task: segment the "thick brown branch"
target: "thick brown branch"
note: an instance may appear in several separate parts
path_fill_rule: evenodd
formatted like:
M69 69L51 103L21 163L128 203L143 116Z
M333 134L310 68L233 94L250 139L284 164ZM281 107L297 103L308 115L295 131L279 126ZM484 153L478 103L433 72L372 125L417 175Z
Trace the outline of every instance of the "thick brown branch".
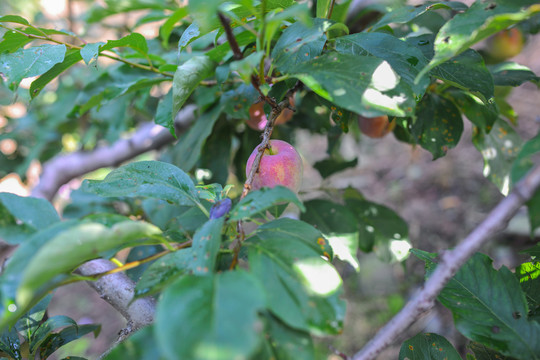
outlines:
M353 360L368 360L375 359L380 352L392 343L399 335L416 321L420 315L430 309L434 304L436 298L448 282L456 273L462 265L490 239L494 233L505 228L508 222L516 213L521 206L532 197L540 185L540 165L537 165L526 177L516 184L513 191L494 208L485 220L452 250L443 253L435 271L426 282L422 290L389 322L367 343L361 351L354 355Z
M122 139L109 146L98 147L88 152L80 151L55 157L44 164L38 185L32 190L32 196L52 200L60 187L73 179L103 167L116 166L139 155L148 151L157 149L174 141L174 138L166 128L152 123L145 123L138 128L130 139ZM187 128L194 118L195 105L187 105L179 113L175 122L177 133Z

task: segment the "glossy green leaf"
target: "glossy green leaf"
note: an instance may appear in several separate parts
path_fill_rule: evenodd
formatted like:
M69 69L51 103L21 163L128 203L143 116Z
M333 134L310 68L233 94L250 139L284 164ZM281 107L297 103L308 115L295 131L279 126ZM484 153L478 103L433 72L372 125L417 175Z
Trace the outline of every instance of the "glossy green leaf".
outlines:
M335 255L340 259L348 263L357 271L360 269L357 257L357 253L359 245L359 231L356 217L344 206L330 201L317 199L305 202L306 212L301 215L301 219L314 226L325 235Z
M148 267L136 285L135 292L135 297L137 298L156 294L156 293L160 292L179 277L189 272L190 264L193 258L191 249L182 249L164 256L158 259Z
M186 133L182 135L179 141L172 150L172 162L185 171L191 171L201 157L201 152L208 137L212 134L214 126L218 119L222 109L220 105L216 105L211 109L200 115L195 122Z
M30 26L30 23L24 18L20 16L14 15L8 15L0 17L0 22L17 23L23 25Z
M102 180L85 180L81 188L85 191L104 196L122 196L135 197L144 196L168 201L180 205L189 205L198 204L197 191L190 177L180 169L170 164L157 161L141 161L125 165L112 171Z
M536 262L526 262L518 266L515 271L515 274L520 283L522 289L526 296L529 309L529 315L538 321L540 318L540 263Z
M481 55L472 49L469 49L436 67L431 72L432 75L440 79L453 86L469 91L480 98L486 104L491 101L494 95L494 87L492 75L485 65L484 61Z
M392 68L412 89L417 97L421 97L425 91L430 82L428 78L423 79L416 85L414 81L417 74L426 66L428 62L420 49L394 36L384 33L369 33L363 32L337 38L335 44L337 52L356 55L365 55L370 54L388 62Z
M530 81L534 83L538 86L540 86L540 78L532 71L527 67L523 65L513 62L504 62L499 64L493 65L488 67L492 74L495 85L504 86L518 86L526 82Z
M460 112L454 103L443 97L434 94L430 94L424 97L418 105L416 122L412 125L411 134L423 148L432 153L434 160L445 155L448 150L455 147L459 142L463 129L463 123Z
M0 351L5 354L16 360L22 360L19 336L15 328L10 328L12 329L7 329L0 334Z
M42 359L47 358L59 348L92 332L94 333L94 339L98 336L101 328L100 325L73 325L63 329L58 332L49 335L42 344L39 352ZM77 357L70 356L62 360L77 360Z
M25 49L20 49L13 53L8 53L0 54L0 70L7 79L7 82L11 88L16 88L22 79L40 75L46 72L56 64L60 63L64 60L66 49L66 45L55 45L45 44Z
M311 26L307 26L301 22L296 22L284 30L274 47L272 51L272 58L277 69L284 73L288 73L297 65L299 65L320 55L323 49L326 39L325 32L333 22L325 19L313 19Z
M400 348L399 356L399 360L403 360L407 359L412 360L462 360L461 356L450 342L442 336L434 333L420 333L415 336L405 341Z
M179 41L178 48L179 53L186 47L190 44L189 43L195 40L199 37L200 33L199 27L197 23L196 22L192 22L184 31L181 36Z
M517 183L520 179L524 177L533 166L538 163L538 157L540 154L540 133L533 138L525 143L514 162L511 171L511 180L513 184ZM532 237L536 228L540 227L540 192L536 191L532 198L527 203L529 219L531 227L531 235Z
M280 231L280 223L274 228L274 222L267 223L263 229L259 228L254 235L245 241L245 245L248 249L248 256L250 269L260 282L264 284L270 311L285 323L296 329L310 331L319 334L337 334L342 327L344 304L340 298L341 288L341 279L333 266L321 258L321 249L317 249L315 244L327 246L320 235L303 233L301 227L295 232L290 226L287 231Z
M473 144L482 155L484 159L484 167L483 174L495 184L502 194L507 195L510 189L510 175L513 164L522 146L523 140L509 124L502 119L498 119L495 123L492 129L488 134L477 128L473 131Z
M455 103L467 118L478 128L485 133L489 133L493 127L494 123L500 118L499 110L496 104L492 102L484 103L478 98L468 92L458 90L448 92Z
M49 294L50 295L45 296L42 300L20 318L17 322L15 326L16 328L26 340L33 339L33 335L38 328L41 324L53 295Z
M156 336L161 351L170 359L205 359L226 360L238 358L247 358L257 347L260 341L262 326L256 314L265 307L266 301L262 287L254 276L241 270L209 276L186 276L179 279L165 290L157 307L155 328Z
M165 359L160 353L155 340L154 339L154 325L151 325L139 330L116 346L108 353L104 356L103 360L123 360L127 359L148 360L163 360Z
M224 221L224 218L209 219L201 228L197 230L193 238L192 249L192 260L189 265L190 270L197 275L202 275L210 273L213 273L216 263L216 259L221 243L221 234Z
M266 352L263 354L258 354L251 360L264 359L270 359L274 357L281 360L311 360L315 359L315 354L313 341L309 333L302 331L296 330L288 326L278 319L270 315L265 315L265 338L266 344L265 348Z
M438 300L452 311L456 328L464 335L472 340L477 341L506 355L523 359L540 359L540 343L536 340L540 338L540 323L528 319L528 307L526 299L518 281L513 273L504 266L497 270L493 268L491 259L485 255L477 253L464 265L450 281L439 295Z
M35 80L32 83L29 90L30 96L33 98L37 96L48 83L56 78L65 71L72 66L78 62L82 59L81 54L79 50L68 50L63 61L54 65L51 69L47 71Z
M13 244L17 244L25 240L33 232L47 227L61 220L51 203L44 199L29 197L23 197L9 193L0 193L0 213L2 216L0 219L0 237L5 241Z
M159 101L156 111L154 120L156 124L160 125L167 128L172 135L176 137L176 133L174 123L174 118L172 115L172 104L173 106L172 97L172 89Z
M416 78L419 79L436 66L448 60L466 50L474 44L520 21L527 19L536 13L540 12L540 8L535 0L499 0L488 4L480 1L474 2L469 9L464 12L458 14L441 28L436 37L435 42L435 55L428 65Z
M23 47L27 44L33 40L25 35L18 32L12 31L8 31L3 34L0 43L0 54L7 52L12 53Z
M346 205L356 216L358 223L360 238L360 248L364 251L374 251L380 259L387 262L402 261L407 258L411 247L408 234L408 225L398 214L391 209L383 205L364 200L352 198L346 198Z
M118 47L128 47L142 54L148 54L148 46L145 37L138 33L134 32L120 39L116 40L108 40L106 44L105 44L100 47L100 52L111 50Z
M176 69L173 81L173 109L172 116L174 118L185 102L193 91L199 84L203 80L213 74L217 64L208 57L206 56L194 56Z
M62 315L58 315L49 318L42 323L37 329L30 340L30 352L35 353L38 348L52 332L58 329L63 327L77 325L77 324L74 320L67 316Z
M148 239L161 233L157 227L147 223L131 221L126 221L113 225L110 229L98 223L84 223L63 232L44 245L40 249L32 258L25 269L16 297L18 306L26 307L37 297L42 296L44 292L60 280L65 280L65 275L69 275L73 270L86 261L99 257L99 254L113 249L151 243L161 243L158 239Z
M277 186L274 188L263 188L256 191L252 191L237 204L233 208L230 213L230 220L239 220L252 217L273 206L282 203L293 203L299 207L301 211L305 210L304 206L298 198L296 194L286 187L281 186Z
M419 6L414 6L410 5L397 7L392 11L384 15L380 20L370 27L370 29L376 30L384 27L392 23L401 24L407 23L413 20L417 17L431 10L446 9L461 11L468 9L466 5L460 2L445 2L433 3L429 3L422 4Z
M320 96L346 109L368 117L372 117L385 114L399 116L405 116L412 115L415 105L414 95L412 90L405 82L401 81L388 62L371 56L360 56L348 54L332 53L327 53L315 59L300 64L290 70L288 74L299 79Z
M162 39L162 46L167 49L170 35L173 29L177 22L184 18L188 14L187 7L182 7L177 9L172 13L161 27L160 30L160 35Z

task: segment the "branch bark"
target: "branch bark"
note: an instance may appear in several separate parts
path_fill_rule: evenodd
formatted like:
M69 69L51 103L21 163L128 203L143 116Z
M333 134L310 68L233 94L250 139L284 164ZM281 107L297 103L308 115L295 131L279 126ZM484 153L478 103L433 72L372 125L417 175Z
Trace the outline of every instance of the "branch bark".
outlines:
M422 290L392 319L365 345L363 349L354 355L353 360L368 360L375 359L378 354L393 342L399 335L416 321L420 315L433 307L437 296L462 265L490 239L491 235L506 228L508 222L525 202L529 200L540 186L540 164L535 167L519 182L515 186L512 192L495 207L484 221L453 249L443 253L436 269L424 285Z
M146 123L141 125L129 139L122 139L111 145L98 147L89 152L79 151L64 155L57 156L45 163L39 182L32 191L31 196L44 198L51 201L61 186L73 179L103 167L116 166L139 155L148 151L158 149L176 140L166 128L152 123ZM186 105L178 114L175 119L175 127L177 135L185 130L195 118L196 105Z

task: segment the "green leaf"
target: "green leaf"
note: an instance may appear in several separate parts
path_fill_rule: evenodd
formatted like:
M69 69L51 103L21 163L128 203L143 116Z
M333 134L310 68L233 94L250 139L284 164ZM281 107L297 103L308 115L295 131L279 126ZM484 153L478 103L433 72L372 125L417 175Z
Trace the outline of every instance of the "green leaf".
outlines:
M311 360L315 359L315 354L313 341L309 333L296 330L288 326L278 319L270 315L265 316L266 331L265 335L266 345L268 352L267 356L259 355L253 358L254 360L270 358L274 357L281 360Z
M22 317L18 320L16 324L16 328L27 341L34 338L34 333L38 328L41 324L42 320L44 317L48 306L52 298L52 294L50 294L45 297Z
M127 359L148 360L161 360L165 359L160 353L154 339L154 324L141 329L114 347L110 352L106 354L103 360L123 360Z
M61 63L56 64L49 70L43 74L38 78L32 82L29 91L31 98L36 97L47 84L73 65L81 60L82 58L79 50L68 50L64 59Z
M214 272L216 262L216 258L221 245L221 234L224 222L224 217L208 220L201 228L197 230L193 238L192 251L192 261L190 262L189 267L193 274L202 275Z
M19 336L16 329L13 326L11 329L7 329L2 332L0 336L0 351L5 354L16 360L21 360L23 359L21 355L20 347L20 343Z
M363 32L337 38L335 45L337 52L355 55L365 55L370 54L388 62L396 72L412 89L417 97L421 97L424 93L430 82L428 78L423 79L416 85L414 79L422 69L426 66L428 62L420 49L394 36L384 33L369 33Z
M152 263L143 274L141 278L137 283L135 289L135 298L153 295L161 291L179 277L189 272L190 264L193 258L191 249L183 249L166 255Z
M179 41L178 48L179 53L193 41L197 39L200 35L199 25L195 22L193 22L185 29L181 36Z
M313 90L317 94L339 106L367 117L372 117L386 114L398 116L407 116L412 115L415 105L414 95L411 88L404 81L399 81L399 77L386 61L370 56L358 56L349 54L327 53L307 62L302 63L291 69L288 75L298 78Z
M160 35L162 39L162 44L163 48L167 48L170 35L173 29L177 22L184 18L188 14L187 7L182 7L177 9L172 13L161 27L160 30Z
M492 260L485 255L477 253L467 262L449 282L439 295L438 300L452 311L456 328L464 335L472 340L477 341L506 355L523 359L540 359L540 352L540 323L528 319L528 308L525 296L515 275L504 266L497 271L492 266Z
M407 258L411 247L408 234L408 225L398 214L388 207L365 200L350 198L346 198L346 205L356 216L360 233L360 248L364 251L369 251L373 250L380 259L387 262L402 261Z
M26 239L18 237L18 233L28 236L32 232L45 228L61 220L56 211L49 201L43 199L28 197L23 197L9 193L0 193L0 214L2 214L0 221L0 235L4 241L19 243Z
M495 184L502 194L507 195L510 189L510 175L513 164L522 146L523 140L509 124L502 119L498 119L495 123L492 130L487 134L477 128L473 132L473 144L482 155L484 159L484 167L483 174Z
M73 341L78 339L87 334L93 332L95 338L98 336L101 328L100 325L74 325L65 328L58 332L49 335L42 344L39 352L42 359L47 358L59 348ZM84 358L70 356L62 360L75 360L80 359L84 360Z
M433 3L429 2L418 6L399 6L392 11L386 14L376 23L369 28L373 30L378 30L392 23L401 24L407 23L422 15L428 11L442 9L448 9L458 11L462 11L468 9L465 4L459 2L455 2Z
M23 25L30 26L30 24L27 20L20 16L14 15L8 15L0 17L0 22L4 22L17 23Z
M255 351L260 340L262 327L256 313L265 307L266 301L262 287L254 276L242 270L238 270L210 276L186 276L181 278L165 290L157 307L155 329L160 350L170 359L205 359L226 360L238 358L245 358Z
M513 62L504 62L499 64L493 65L488 67L493 76L494 84L500 86L518 86L528 81L534 82L537 86L540 86L540 77L536 76L536 74L527 67L517 63Z
M12 31L8 31L4 33L4 34L0 43L0 54L7 52L12 53L23 47L28 43L33 40L29 37L24 35L18 32Z
M450 342L442 336L432 333L420 333L415 336L405 341L400 348L399 360L403 360L407 359L412 360L461 360L462 358Z
M259 97L259 95L255 89L251 84L242 84L234 89L224 92L220 97L220 103L222 104L224 112L235 119L249 119L250 116L249 111L251 105L255 103Z
M482 131L485 133L489 133L493 127L494 123L500 118L499 110L496 104L492 102L485 103L475 96L467 92L460 90L452 90L446 93L449 94L459 108L472 123Z
M322 249L317 249L317 245L327 246L326 242L322 243L320 234L312 233L303 233L301 228L295 231L292 227L288 227L287 231L280 231L281 224L274 225L275 220L258 229L254 235L246 240L244 244L248 249L248 257L251 271L265 287L266 294L271 312L288 325L299 330L309 331L319 334L335 334L341 331L344 312L344 304L340 298L341 290L341 280L335 268L321 257Z
M188 131L188 132L181 137L179 141L172 150L173 154L172 162L185 171L190 171L196 165L200 158L203 147L208 137L212 134L214 126L219 117L222 109L220 105L216 105L211 109L200 115Z
M515 360L515 358L507 357L496 351L487 347L484 345L477 342L470 342L467 347L474 353L474 360L494 360L492 359L501 360Z
M327 18L327 13L328 15L329 8L331 1L329 0L318 0L317 3L316 10L316 14L317 18Z
M96 43L89 43L84 46L80 51L80 54L86 65L95 64L97 68L97 59L99 55L100 49L106 43L102 42L98 42Z
M520 283L522 289L526 296L531 315L538 320L540 316L540 263L536 262L528 262L519 265L515 270L515 274Z
M195 56L177 68L173 80L173 85L172 89L173 93L173 108L172 117L174 118L190 95L200 82L211 75L215 70L217 64L208 57L206 56Z
M172 89L159 101L156 111L154 120L156 124L160 125L168 129L172 135L176 137L176 133L174 123L174 118L172 115L172 104L173 106L172 97Z
M99 254L113 249L133 246L143 244L151 244L160 243L159 240L148 239L161 233L157 227L147 223L131 221L125 221L115 224L110 228L98 223L84 223L63 232L41 247L39 251L34 255L24 271L23 277L16 296L17 306L26 307L37 297L42 296L45 292L60 281L65 280L65 276L58 275L69 275L76 267L89 260L99 257Z
M60 63L64 60L66 49L66 45L52 45L47 44L24 49L20 49L13 53L0 54L0 70L7 79L8 83L12 89L16 88L22 79L40 75L46 72L56 64Z
M323 178L326 178L334 174L350 168L356 167L358 163L358 158L348 161L340 160L329 158L330 159L325 159L317 162L313 165L316 170L320 173Z
M49 318L40 325L30 340L30 352L35 353L38 348L47 337L55 330L62 327L77 325L77 324L74 320L67 316L62 315L58 315Z
M360 268L357 257L357 253L359 244L359 231L356 218L347 208L342 205L330 201L319 199L315 199L305 203L306 208L306 212L301 215L301 219L311 224L324 234L336 256L343 261L348 262L357 272Z
M458 14L441 28L436 37L435 42L435 55L428 65L417 77L417 81L430 70L466 50L474 44L514 24L530 17L536 13L540 12L540 6L538 6L536 0L499 0L492 3L477 2L473 3L469 9L464 12Z
M108 197L115 196L122 196L135 197L144 196L168 201L180 205L188 205L199 204L197 197L197 191L190 177L181 170L173 165L167 163L156 161L141 161L125 165L112 171L102 180L85 180L81 188L85 191Z
M411 134L423 148L432 153L434 160L445 155L447 151L457 145L463 131L463 123L460 112L454 103L443 97L430 93L422 99L417 108L417 117L416 122L412 125Z
M332 25L333 21L324 19L313 19L313 23L309 27L301 22L296 22L284 30L274 47L272 51L272 57L276 68L283 73L287 73L297 65L299 65L320 55L323 49L326 39L325 32L330 25Z
M431 75L436 77L455 87L469 91L481 99L486 104L492 101L494 94L494 87L492 75L485 65L484 61L481 55L472 49L469 49L438 66L431 71Z
M104 51L119 47L128 47L142 54L148 54L148 46L145 37L138 33L134 32L120 39L116 40L108 40L106 44L102 45L100 48L100 53Z
M225 57L226 55L230 53L230 44L227 42L219 45L214 48L205 54L213 61L217 63L221 62ZM239 46L244 46L249 44L255 41L255 35L251 32L246 30L235 35L237 42Z
M285 202L289 203L289 202L293 203L299 207L301 211L305 211L304 206L298 198L296 194L286 187L281 186L277 186L274 188L263 188L256 191L252 191L237 204L233 208L230 213L230 219L234 221L252 217L273 206Z

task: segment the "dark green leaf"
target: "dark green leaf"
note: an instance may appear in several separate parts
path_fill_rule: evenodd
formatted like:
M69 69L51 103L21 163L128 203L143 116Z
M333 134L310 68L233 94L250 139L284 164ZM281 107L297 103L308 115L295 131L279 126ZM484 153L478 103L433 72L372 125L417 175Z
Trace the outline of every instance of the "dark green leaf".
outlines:
M386 61L370 56L358 56L349 54L327 53L307 62L303 62L290 70L288 74L299 79L320 96L346 109L368 117L372 117L386 114L398 116L405 116L412 115L415 105L414 95L411 88L404 81L399 81L399 77Z
M408 225L398 214L388 207L365 200L350 198L346 198L346 205L356 216L360 233L360 248L364 251L374 251L380 259L387 262L402 261L407 258L411 245L409 241L408 230Z
M189 272L190 264L193 258L191 249L183 249L166 255L152 263L143 274L140 280L137 282L135 290L135 298L153 295L161 291L179 277Z
M241 270L209 276L186 276L181 278L165 290L157 307L155 331L160 349L169 359L204 359L227 360L237 358L245 358L255 351L260 340L262 327L256 313L265 307L266 301L262 287L254 276Z
M319 233L317 237L313 235L303 234L301 227L296 232L290 226L286 232L280 232L280 225L274 229L273 222L269 222L264 229L259 228L255 235L246 240L245 244L248 248L248 257L251 271L265 287L269 308L283 322L296 329L310 331L319 334L336 334L341 330L344 313L344 303L340 300L341 282L339 275L331 264L321 258L321 249L317 249L315 244L328 245L317 239L323 239Z
M92 332L94 333L94 338L98 336L101 328L100 325L74 325L62 329L59 333L50 334L47 338L43 343L40 350L40 356L43 360L48 357L58 349L63 346L75 340L76 340L89 333ZM78 357L69 356L63 360L77 360Z
M216 258L221 245L221 233L225 218L209 219L201 228L197 230L193 238L192 251L192 260L189 265L189 268L193 274L202 275L214 272L216 262Z
M172 115L172 90L170 90L159 102L156 110L155 119L154 118L155 123L164 127L168 128L171 134L176 137L176 134L174 124L174 118Z
M13 327L10 329L6 329L1 333L0 338L0 351L8 355L13 359L17 360L21 360L23 359L21 355L20 346L20 342L18 334L16 329Z
M420 333L415 336L405 341L400 348L399 360L403 360L407 359L412 360L461 360L462 358L450 342L442 336L434 333Z
M274 188L263 188L259 190L251 192L237 204L233 208L230 213L230 220L239 220L252 217L275 205L286 202L291 202L298 206L302 212L305 210L304 205L301 203L296 194L286 187L281 186L277 186Z
M85 180L82 186L83 190L103 196L125 196L132 197L145 196L165 200L180 205L189 205L198 204L197 191L190 177L185 173L173 165L167 163L156 161L139 161L141 162L130 163L112 171L102 180Z
M42 320L44 317L48 306L52 298L52 294L50 294L45 297L37 304L31 309L21 318L20 318L16 324L17 329L27 341L33 338L33 334L40 325Z
M224 43L217 46L213 49L207 52L206 55L213 61L217 63L221 62L226 55L230 53L230 44L227 42ZM255 41L255 36L252 32L248 31L244 31L238 34L235 34L236 39L239 46L244 46L249 44Z
M223 120L217 123L208 139L207 139L201 152L200 167L207 169L211 172L211 177L206 181L226 184L229 174L231 161L232 143L235 132L229 121Z
M492 349L490 349L484 345L477 342L471 342L468 346L469 349L473 351L475 357L474 360L515 360L515 358L507 357L496 351Z
M510 189L510 175L513 163L521 148L523 140L509 124L502 119L498 119L495 123L492 130L487 134L479 129L475 129L473 133L473 143L477 150L481 152L484 159L484 175L491 180L504 195L507 195Z
M176 69L173 81L173 108L172 117L174 118L185 102L193 91L199 84L203 80L211 75L214 71L218 63L216 63L206 56L194 56Z
M272 50L272 55L276 68L284 73L288 72L298 64L301 64L320 55L323 49L326 40L325 31L333 22L325 19L313 19L313 25L307 26L301 22L296 22L290 26L284 31Z
M477 96L486 104L492 101L494 94L494 87L492 75L485 65L482 56L472 49L469 49L448 61L445 62L431 71L432 75L444 81L449 84L468 91Z
M540 359L540 352L540 323L528 319L528 308L525 296L515 275L504 266L497 271L492 266L492 260L485 255L477 253L466 263L450 281L439 295L438 300L452 311L456 328L464 335L472 340L477 341L506 355L524 359Z
M40 325L30 340L30 352L35 353L38 348L52 332L60 328L68 326L77 326L76 322L68 316L58 315L59 316L54 316L48 319Z
M79 50L67 50L65 57L61 63L56 64L49 70L32 82L29 91L30 95L32 98L36 97L47 84L73 65L81 60L82 58Z
M166 359L160 354L155 340L154 339L154 325L150 325L138 331L113 348L102 360L124 360L128 359L147 360L162 360Z
M192 22L184 31L181 36L179 41L178 48L179 53L191 42L198 38L200 34L199 27L196 22Z
M417 97L421 97L425 91L430 82L428 78L422 79L419 83L415 84L415 78L421 70L426 66L428 62L420 49L394 36L383 33L369 33L364 32L338 38L336 41L336 50L341 53L356 55L365 55L370 54L388 62L392 67L412 89Z
M314 164L314 168L320 173L323 178L326 178L334 174L342 171L349 168L355 167L358 163L358 158L348 161L342 161L344 160L339 161L335 159L330 158L330 159L321 160Z
M142 54L148 54L148 46L146 40L143 35L134 32L120 39L116 40L108 40L106 44L102 45L100 48L100 53L104 51L119 47L129 47L138 52Z
M190 171L196 165L200 158L202 149L207 139L212 133L213 128L221 113L221 106L218 105L198 117L187 133L183 134L179 141L172 150L173 154L173 160L172 162L185 171Z
M160 35L162 39L162 46L167 49L168 46L168 41L171 33L176 23L183 18L188 14L187 7L182 7L177 9L172 13L161 27L160 30Z
M491 72L493 76L494 84L501 86L518 86L528 81L534 82L537 86L540 86L540 78L533 72L527 67L514 62L504 62L499 64L488 67Z
M251 84L242 84L234 89L224 92L220 99L220 103L222 104L224 112L236 119L242 119L247 120L250 116L249 110L251 105L259 98L259 95Z
M536 13L540 12L540 7L533 5L538 2L535 0L522 0L518 1L508 0L500 0L495 3L474 2L469 9L462 13L458 14L441 28L436 37L435 42L435 56L428 65L417 78L421 77L436 66L448 60L466 50L474 44L501 30L520 21L527 19Z
M129 254L124 263L130 263L139 261L147 259L160 253L164 251L163 246L161 245L145 245L133 247L129 250ZM135 282L138 282L144 271L152 264L152 260L147 262L144 262L133 268L129 269L125 272L128 277Z
M66 49L66 45L53 45L46 44L25 49L20 49L13 53L0 54L0 70L7 79L7 81L11 88L16 88L22 79L40 75L46 72L56 64L60 63L64 60Z
M463 131L463 123L460 112L453 102L435 94L431 93L422 99L417 108L417 118L411 129L411 134L423 148L431 152L434 160L445 155L447 151L457 145Z
M467 92L458 90L448 92L456 104L469 120L484 133L489 133L500 115L499 110L496 104L492 102L484 103L478 98Z
M150 224L132 221L125 221L116 224L109 228L98 223L84 223L63 232L45 244L40 249L32 258L25 269L16 297L18 306L27 307L37 297L41 296L60 280L66 280L61 275L66 275L72 272L76 267L89 260L99 257L99 254L113 249L151 243L158 243L162 241L155 239L148 239L158 235L162 232L156 227Z
M538 161L540 153L540 133L535 136L535 137L524 144L512 166L511 173L511 179L512 183L516 183L527 174L527 173ZM532 198L527 203L530 225L531 223L531 234L533 234L536 228L540 227L540 191L536 191Z
M356 218L347 208L342 205L330 201L318 199L305 202L306 212L301 215L301 219L311 224L324 234L328 240L333 251L336 256L343 261L348 262L355 270L359 271L359 265L357 257L357 253L359 244L359 231Z
M265 316L266 324L266 336L267 346L270 350L271 355L268 358L274 357L281 360L311 360L315 359L315 355L313 341L309 333L296 330L288 326L272 315ZM252 359L254 360L264 358L260 356Z

